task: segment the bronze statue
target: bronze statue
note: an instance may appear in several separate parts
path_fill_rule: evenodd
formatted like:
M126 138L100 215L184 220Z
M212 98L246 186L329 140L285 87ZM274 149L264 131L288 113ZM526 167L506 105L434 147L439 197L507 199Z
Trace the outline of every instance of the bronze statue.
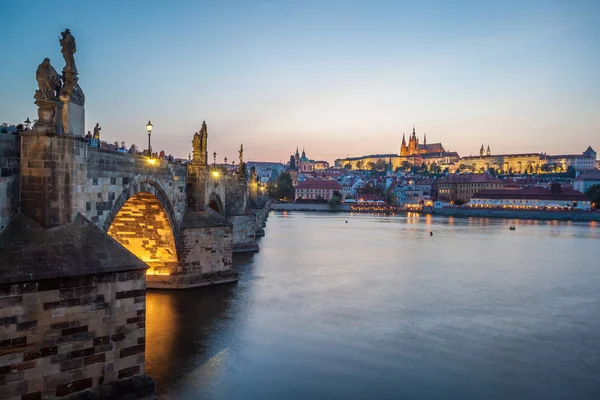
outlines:
M93 135L94 139L100 139L100 134L101 126L100 128L99 123L97 123L94 128L94 132Z
M39 89L36 91L35 98L41 100L56 100L57 97L61 89L62 82L61 81L60 76L50 63L50 59L46 57L36 70L36 79L38 83Z
M64 69L72 71L77 73L74 57L74 53L76 53L76 44L75 39L72 35L69 29L65 29L65 31L60 33L62 37L59 40L61 47L61 52L65 60L66 65Z

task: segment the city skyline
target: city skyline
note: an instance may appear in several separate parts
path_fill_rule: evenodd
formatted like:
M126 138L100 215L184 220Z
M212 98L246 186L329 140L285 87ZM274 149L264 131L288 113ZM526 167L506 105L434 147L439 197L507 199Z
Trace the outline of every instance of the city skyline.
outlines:
M143 5L137 2L67 7L50 21L44 10L27 3L5 5L7 22L27 16L27 30L10 27L2 32L3 75L13 77L5 83L0 105L0 122L16 123L35 118L35 68L46 55L58 71L63 67L57 32L70 27L78 41L77 61L81 85L86 94L86 131L101 123L103 140L132 142L143 148L146 142L145 125L149 118L155 126L152 137L153 148L184 158L191 150L191 137L206 119L211 143L210 152L217 151L217 160L234 160L240 143L244 143L248 160L286 161L297 146L305 148L310 159L331 161L346 156L399 152L402 137L415 124L420 138L426 133L430 141L440 142L462 156L475 155L483 143L497 153L525 152L580 153L590 146L599 149L600 94L592 84L600 79L597 66L600 56L595 44L600 32L594 21L600 13L600 7L596 2L532 2L497 5L463 2L451 5L431 1L427 5L380 3L375 7L358 4L305 2L301 4L239 3L232 7L197 4Z

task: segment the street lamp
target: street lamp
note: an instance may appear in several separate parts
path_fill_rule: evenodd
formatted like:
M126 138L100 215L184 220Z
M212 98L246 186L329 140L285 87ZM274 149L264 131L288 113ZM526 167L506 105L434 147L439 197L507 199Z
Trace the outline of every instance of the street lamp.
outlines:
M26 128L26 130L30 130L29 129L31 122L29 118L27 117L28 118L24 121Z
M217 153L215 152L217 151L213 152L213 165L216 165L216 159Z
M149 119L147 126L146 124L146 128L148 135L148 143L149 157L152 158L151 141L151 134L153 126Z
M226 156L224 159L224 164L228 164L227 163L228 160Z

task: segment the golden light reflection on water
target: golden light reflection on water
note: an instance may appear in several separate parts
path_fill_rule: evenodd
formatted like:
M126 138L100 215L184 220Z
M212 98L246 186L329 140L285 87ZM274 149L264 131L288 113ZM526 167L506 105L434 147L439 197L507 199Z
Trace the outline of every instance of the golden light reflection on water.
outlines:
M169 365L171 362L171 355L173 351L175 335L173 335L173 327L176 326L176 320L173 311L174 304L173 303L174 298L168 293L158 293L154 292L146 296L146 363L158 365ZM153 376L156 379L161 376Z

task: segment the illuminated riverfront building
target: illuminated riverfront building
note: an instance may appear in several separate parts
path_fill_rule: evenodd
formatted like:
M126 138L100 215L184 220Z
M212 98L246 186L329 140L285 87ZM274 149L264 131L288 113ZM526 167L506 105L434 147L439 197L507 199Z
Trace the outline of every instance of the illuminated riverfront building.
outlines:
M505 185L503 181L487 173L482 174L450 174L442 178L438 184L438 198L453 203L467 203L476 192L487 189L503 189Z
M525 209L557 209L570 208L582 210L591 210L591 202L589 198L580 192L568 187L563 187L558 183L553 183L550 188L538 187L527 187L515 190L513 189L492 189L479 191L473 195L468 205L469 207L480 208L502 208Z
M455 163L459 158L458 152L448 152L441 143L437 143L427 144L426 134L423 135L423 143L420 143L414 125L413 130L407 143L404 133L403 135L399 153L369 155L357 157L350 157L335 160L335 167L342 167L348 166L352 169L358 170L371 169L376 166L380 169L389 169L394 170L400 167L416 165L416 166L436 164L443 169Z
M562 155L548 155L544 153L502 154L491 154L489 144L485 150L482 144L479 156L473 156L461 157L458 162L451 171L455 169L468 170L478 173L493 169L497 172L502 173L533 173L556 172L565 172L569 167L573 167L578 171L594 170L596 162L596 152L590 147L584 152L580 154Z

